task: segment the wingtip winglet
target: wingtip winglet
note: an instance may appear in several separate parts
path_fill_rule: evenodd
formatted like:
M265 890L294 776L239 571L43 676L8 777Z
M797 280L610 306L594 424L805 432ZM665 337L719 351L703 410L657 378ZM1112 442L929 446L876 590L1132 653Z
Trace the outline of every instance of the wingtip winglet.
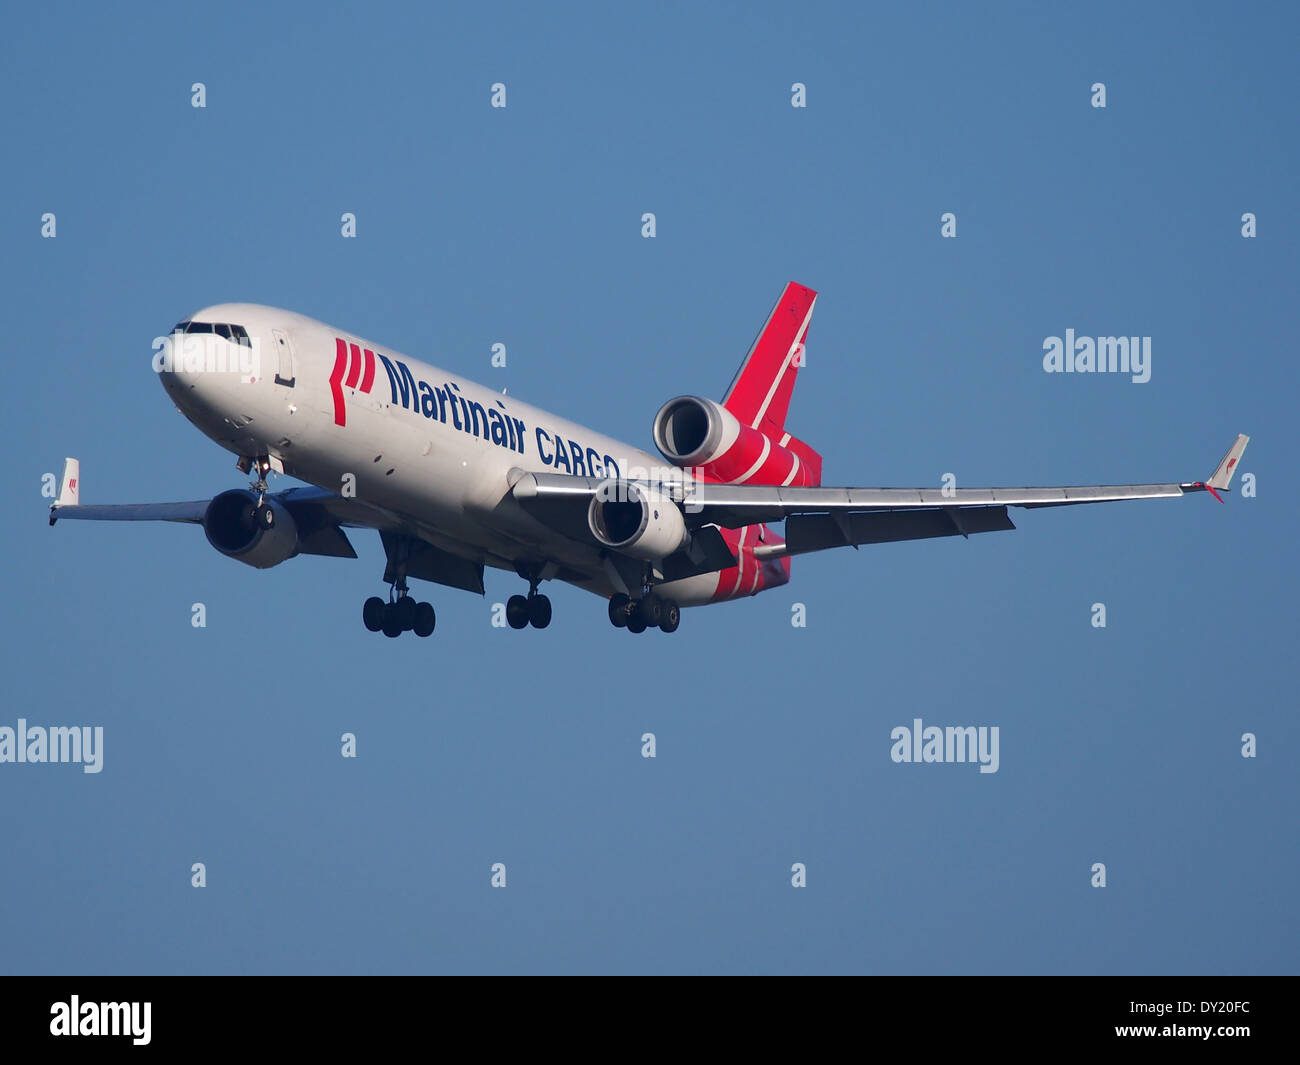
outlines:
M1250 438L1245 434L1238 434L1237 438L1219 463L1211 477L1205 483L1205 488L1222 501L1216 490L1228 491L1229 487L1237 466L1245 450Z
M72 457L66 457L58 495L56 501L56 506L76 506L79 502L79 460Z
M72 457L66 457L63 472L59 487L59 491L55 501L50 507L49 525L53 526L57 519L57 513L60 508L79 505L79 461Z

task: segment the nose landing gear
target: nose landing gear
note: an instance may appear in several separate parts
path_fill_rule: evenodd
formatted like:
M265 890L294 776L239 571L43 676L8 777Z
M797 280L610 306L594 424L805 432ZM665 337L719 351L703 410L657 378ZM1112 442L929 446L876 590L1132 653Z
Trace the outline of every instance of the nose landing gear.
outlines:
M265 502L265 496L269 489L265 478L271 467L270 456L264 454L255 457L241 456L235 467L242 473L247 474L251 471L256 470L256 479L250 482L250 488L257 493L257 502L252 513L254 524L262 530L268 531L275 527L275 514L271 506Z

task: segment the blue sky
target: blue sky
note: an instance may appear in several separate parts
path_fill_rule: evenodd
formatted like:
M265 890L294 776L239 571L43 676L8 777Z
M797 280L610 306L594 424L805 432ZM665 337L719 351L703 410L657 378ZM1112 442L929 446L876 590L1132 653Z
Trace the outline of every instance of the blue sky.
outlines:
M0 957L3 972L502 972L1277 973L1297 970L1296 567L1294 297L1297 275L1297 17L1292 6L1036 5L506 5L39 7L9 13L0 66L5 167L0 264L12 356L5 408L6 705L0 724L103 725L104 769L0 764L0 907L13 916ZM216 554L194 528L47 524L41 476L80 456L84 502L196 499L242 484L231 459L176 414L149 369L150 341L195 308L232 299L274 304L312 315L645 447L657 406L681 392L719 397L782 286L793 278L821 292L788 426L824 453L826 484L886 485L1101 483L1204 479L1238 431L1258 494L1012 513L1018 532L846 550L795 561L793 584L745 602L686 612L675 636L614 631L598 598L552 586L555 620L545 632L492 629L490 605L521 589L514 576L490 573L486 599L424 585L440 616L435 638L387 640L362 630L360 603L382 589L379 536L357 533L358 561L304 557L260 573ZM1065 332L1152 336L1152 380L1043 373L1042 341ZM890 731L919 717L928 724L998 726L1001 768L892 763ZM508 888L489 887L491 863L507 864ZM339 757L342 732L357 734L358 758ZM356 213L357 239L340 238L341 213ZM488 106L493 82L507 84L507 108ZM644 731L657 735L657 758L639 757ZM507 344L507 368L489 366L493 343ZM807 85L807 108L790 107L792 83ZM792 863L806 863L808 887L791 887Z

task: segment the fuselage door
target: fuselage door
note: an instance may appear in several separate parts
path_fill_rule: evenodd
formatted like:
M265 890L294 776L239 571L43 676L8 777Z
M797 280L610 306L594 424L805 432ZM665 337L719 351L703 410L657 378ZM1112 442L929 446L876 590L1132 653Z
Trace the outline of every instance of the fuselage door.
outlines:
M292 345L287 334L283 330L272 328L272 333L275 345L276 371L274 383L281 386L294 387L295 381L294 355Z

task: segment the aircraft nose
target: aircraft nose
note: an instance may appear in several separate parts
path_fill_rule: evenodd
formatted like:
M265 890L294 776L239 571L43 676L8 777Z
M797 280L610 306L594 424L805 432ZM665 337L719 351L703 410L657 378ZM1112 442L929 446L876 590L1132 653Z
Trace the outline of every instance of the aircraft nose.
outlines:
M163 344L156 346L152 365L165 390L182 409L215 401L229 379L238 380L249 373L247 351L230 338L214 332L211 325L204 331L175 331L163 339Z
M193 386L184 370L183 347L184 335L178 331L158 338L155 342L151 367L165 390L178 404L181 398Z
M194 338L190 338L180 333L174 333L164 338L163 346L155 351L152 366L164 389L177 405L183 409L194 401L205 376L201 352L192 351Z

